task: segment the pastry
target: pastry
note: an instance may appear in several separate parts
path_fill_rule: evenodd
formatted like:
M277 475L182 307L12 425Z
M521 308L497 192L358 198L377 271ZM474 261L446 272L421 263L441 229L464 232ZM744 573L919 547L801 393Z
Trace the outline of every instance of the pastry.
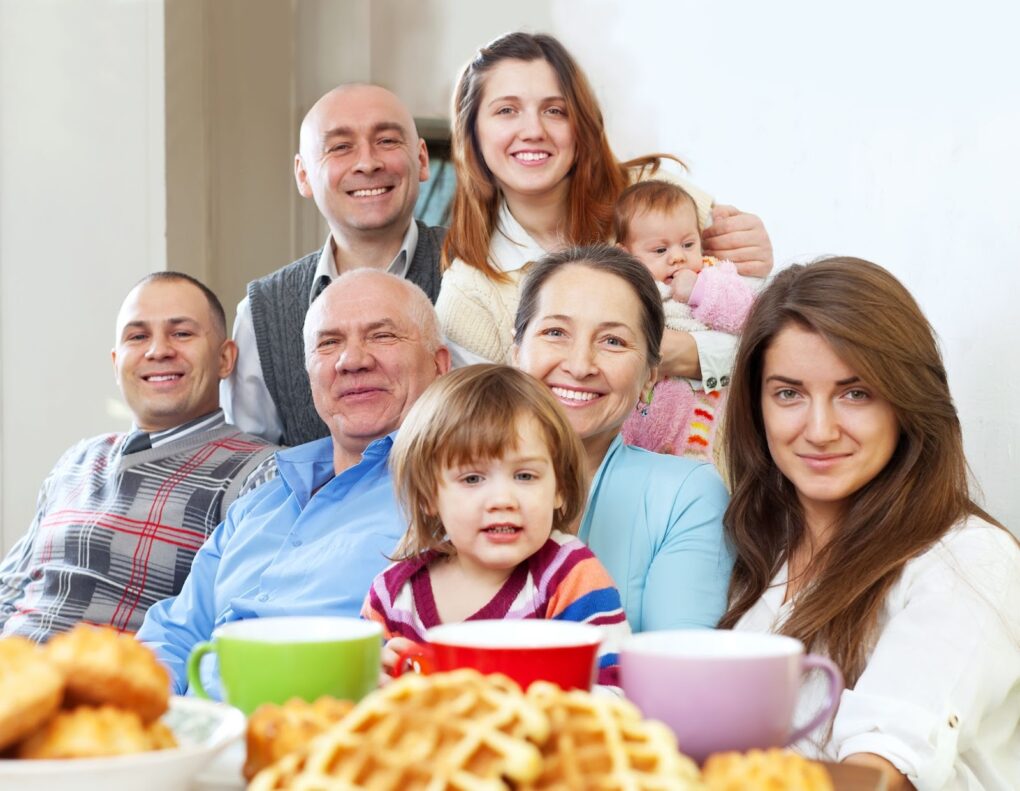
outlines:
M73 709L61 712L51 719L40 729L27 738L18 748L18 757L33 759L58 759L87 758L130 754L176 746L172 735L162 722L146 726L136 712L118 709L108 706L95 707L81 706Z
M355 705L351 702L324 696L311 704L297 697L281 705L263 704L248 719L246 738L246 759L243 771L245 779L249 780L262 769L288 754L299 750L315 737L343 718Z
M773 748L768 750L752 750L746 753L729 752L712 755L706 760L704 768L704 778L709 791L743 791L747 789L763 789L779 791L833 791L832 779L824 767L788 750Z
M678 752L675 735L663 723L645 719L633 704L620 698L597 696L580 690L564 691L555 685L542 681L531 684L526 697L547 715L552 733L542 747L543 769L536 780L516 785L517 791L571 791L575 789L596 789L607 791L693 791L703 788L696 763Z
M168 707L170 687L169 675L150 650L129 635L122 635L111 629L80 624L70 631L52 638L45 648L46 654L65 674L67 681L66 694L68 704L108 705L137 712L144 722L150 722L161 716Z
M34 642L20 637L0 638L0 753L37 728L54 714L60 706L64 689L64 675Z
M407 674L366 697L341 721L315 739L305 753L293 753L256 775L248 791L287 789L293 791L366 789L372 791L447 791L473 789L480 791L510 791L510 782L525 783L534 780L541 773L542 759L538 746L550 736L547 717L528 701L515 683L503 676L484 676L470 669L427 676Z

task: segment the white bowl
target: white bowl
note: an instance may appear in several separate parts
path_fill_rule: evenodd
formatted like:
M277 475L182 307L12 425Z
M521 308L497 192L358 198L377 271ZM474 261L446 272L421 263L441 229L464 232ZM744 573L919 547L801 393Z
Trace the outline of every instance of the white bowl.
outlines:
M23 791L181 791L191 787L192 780L219 752L242 735L246 726L245 718L239 710L222 703L186 697L173 697L163 720L172 730L179 744L178 748L107 758L60 760L0 760L0 789Z

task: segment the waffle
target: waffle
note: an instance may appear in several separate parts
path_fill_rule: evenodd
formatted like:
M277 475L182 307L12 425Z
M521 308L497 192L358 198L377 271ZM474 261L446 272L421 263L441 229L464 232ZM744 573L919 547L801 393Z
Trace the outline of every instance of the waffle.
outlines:
M704 777L709 791L743 791L750 788L771 791L833 791L834 787L830 776L822 766L787 750L774 748L767 750L752 750L746 753L733 752L716 754L708 758L704 767Z
M549 737L548 718L526 699L515 683L503 676L484 676L470 669L428 676L408 674L367 696L341 722L316 739L305 754L292 754L256 776L248 791L455 791L509 791L508 782L526 783L535 779L542 770L542 758L537 745Z
M117 709L110 706L95 707L82 706L62 712L48 721L45 726L28 737L18 748L18 757L33 759L67 759L131 754L176 746L172 735L163 723L144 724L136 712Z
M0 753L44 723L59 707L63 696L64 676L46 657L41 649L32 641L19 637L0 638Z
M343 718L353 707L354 703L323 696L312 704L296 697L282 705L266 704L259 707L248 720L246 739L246 759L243 771L244 777L249 780L262 769L277 761L285 755L299 750L312 739Z
M546 714L550 721L552 735L542 747L543 769L537 780L517 785L519 791L688 791L702 788L697 767L692 761L678 752L676 738L663 723L644 719L634 706L623 699L599 696L576 690L566 692L548 682L536 682L528 689L527 698Z
M163 714L168 706L170 686L169 675L150 650L129 635L122 635L111 629L80 624L69 632L54 637L44 649L50 660L64 672L67 679L66 694L68 704L110 705L137 712L144 722L151 722Z

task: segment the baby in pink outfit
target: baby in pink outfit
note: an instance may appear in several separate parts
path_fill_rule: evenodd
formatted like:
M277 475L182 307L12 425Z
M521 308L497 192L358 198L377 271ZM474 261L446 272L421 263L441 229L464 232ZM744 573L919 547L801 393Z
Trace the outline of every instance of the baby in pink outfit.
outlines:
M645 265L656 281L662 295L667 328L685 332L717 330L734 334L740 333L754 298L754 290L731 262L703 256L700 227L695 200L677 184L659 180L645 180L628 187L618 200L614 215L614 233L618 244ZM697 381L680 378L661 379L650 393L645 394L623 427L624 442L654 451L712 460L712 444L725 393L719 390L706 392Z

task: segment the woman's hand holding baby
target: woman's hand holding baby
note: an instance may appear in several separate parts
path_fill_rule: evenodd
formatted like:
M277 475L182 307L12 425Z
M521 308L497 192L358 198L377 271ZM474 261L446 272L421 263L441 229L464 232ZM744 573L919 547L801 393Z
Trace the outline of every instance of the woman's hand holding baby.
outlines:
M773 253L771 241L760 218L755 215L742 212L735 207L727 205L715 205L712 210L712 224L702 232L703 252L723 260L731 260L736 266L739 274L747 276L767 277L773 267Z

